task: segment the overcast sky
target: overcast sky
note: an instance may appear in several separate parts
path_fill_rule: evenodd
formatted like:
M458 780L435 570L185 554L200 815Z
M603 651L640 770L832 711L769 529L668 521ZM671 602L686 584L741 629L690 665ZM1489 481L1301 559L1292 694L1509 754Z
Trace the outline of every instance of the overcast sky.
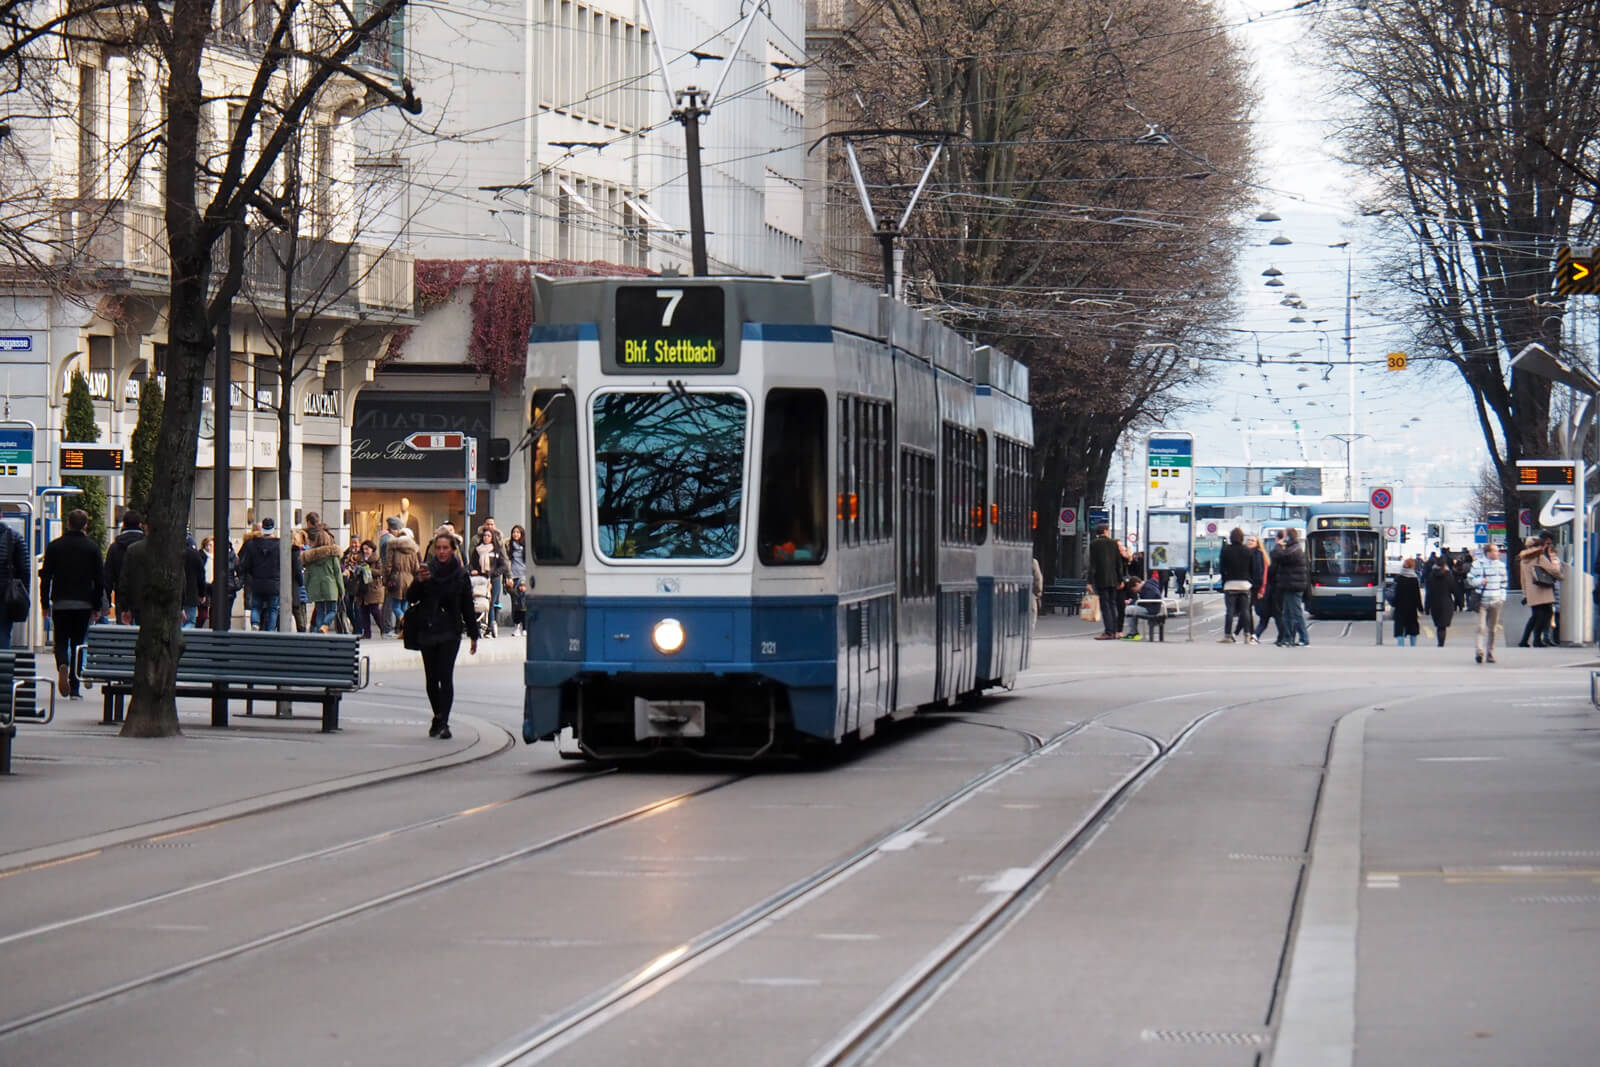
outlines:
M1355 432L1370 435L1353 445L1358 485L1393 484L1400 521L1419 524L1423 518L1466 518L1466 489L1487 457L1467 390L1454 369L1438 367L1389 372L1381 362L1388 352L1404 350L1391 302L1368 278L1366 268L1375 258L1374 236L1360 218L1360 175L1337 161L1329 137L1337 107L1316 64L1319 51L1312 31L1321 5L1291 14L1289 0L1221 0L1254 60L1261 100L1254 122L1261 188L1240 188L1240 213L1251 239L1240 260L1233 353L1241 362L1215 367L1201 403L1181 417L1182 427L1196 434L1196 464L1297 464L1306 459L1344 461L1345 444L1326 435L1348 433L1350 404L1344 324L1347 258L1351 269L1351 351L1356 367ZM1272 266L1282 272L1282 287L1267 287L1262 273ZM1282 216L1279 223L1254 222L1264 209ZM1280 303L1291 294L1299 295L1303 311ZM1264 360L1284 362L1256 367L1257 345ZM1281 235L1293 243L1275 246L1268 242ZM1121 493L1116 475L1108 494ZM1328 246L1349 240L1349 251Z

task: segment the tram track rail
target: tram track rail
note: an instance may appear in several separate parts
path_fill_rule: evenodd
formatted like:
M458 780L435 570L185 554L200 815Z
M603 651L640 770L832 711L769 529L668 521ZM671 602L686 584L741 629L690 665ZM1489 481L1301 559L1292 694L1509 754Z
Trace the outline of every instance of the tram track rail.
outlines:
M94 911L46 923L0 936L0 947L134 911L248 879L280 871L304 863L329 858L407 834L429 829L535 797L584 784L595 779L617 773L615 767L597 769L585 775L543 785L473 807L429 817L318 848ZM99 855L213 828L239 818L200 824L194 827L141 839L83 855ZM37 868L22 868L16 874L69 862L64 860Z
M615 827L638 821L747 780L752 774L740 772L709 784L649 802L530 844L479 860L231 946L135 977L12 1019L0 1021L0 1039L32 1029L44 1023L146 989L153 988L223 962L275 946L338 923L463 881L482 873L549 852ZM90 916L35 928L42 933L89 921ZM415 824L414 829L462 816L460 812ZM344 851L357 845L348 843L333 850ZM574 779L569 785L594 779ZM366 836L378 841L385 834ZM183 894L177 890L162 899ZM527 793L547 792L548 788Z
M1115 707L1073 724L1047 738L1014 728L1009 731L1040 742L976 775L875 836L851 852L659 956L537 1026L507 1040L471 1062L474 1067L521 1067L545 1061L726 951L826 893L873 862L893 842L928 825L996 781L1096 726L1140 737L1157 749L1157 755L1119 783L1069 836L1081 841L1105 823L1131 792L1203 723L1226 711L1268 701L1294 699L1312 692L1308 690L1216 706L1192 720L1167 744L1144 732L1104 724L1110 716L1146 706L1204 694L1178 694ZM1065 861L1030 879L1042 888ZM944 721L974 725L992 725L958 715L944 717Z
M807 1067L853 1067L866 1063L904 1031L974 961L1021 917L1063 870L1096 837L1135 792L1202 726L1225 711L1244 705L1229 705L1211 709L1189 721L1168 743L1142 731L1097 723L1102 727L1139 738L1152 747L1151 756L1121 779L1072 827L1049 846L1015 888L996 896L890 987L828 1044L808 1060Z

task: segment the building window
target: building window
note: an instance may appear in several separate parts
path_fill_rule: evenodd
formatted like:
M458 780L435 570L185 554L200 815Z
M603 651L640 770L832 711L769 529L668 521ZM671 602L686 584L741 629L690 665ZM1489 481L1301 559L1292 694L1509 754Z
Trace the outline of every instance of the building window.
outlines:
M84 198L95 198L102 195L100 178L102 165L103 125L104 116L101 104L101 81L99 68L91 66L80 66L78 70L78 171L79 195Z

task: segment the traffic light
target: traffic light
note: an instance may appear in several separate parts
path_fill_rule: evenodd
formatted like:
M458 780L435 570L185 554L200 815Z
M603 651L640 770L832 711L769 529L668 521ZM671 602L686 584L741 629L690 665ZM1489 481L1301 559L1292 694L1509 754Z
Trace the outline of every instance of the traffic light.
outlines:
M487 445L485 475L484 479L487 483L495 485L505 484L510 478L510 465L511 443L508 438L496 437L490 439Z
M1400 535L1399 539L1402 544L1408 540L1408 526L1402 523L1399 528Z

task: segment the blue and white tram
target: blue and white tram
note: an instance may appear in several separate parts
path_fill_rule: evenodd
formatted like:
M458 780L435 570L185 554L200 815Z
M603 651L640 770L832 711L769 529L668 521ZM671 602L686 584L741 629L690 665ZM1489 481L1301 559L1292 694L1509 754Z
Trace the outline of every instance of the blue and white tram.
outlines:
M529 592L524 737L529 743L567 731L583 756L608 759L677 750L741 756L871 735L880 721L1012 683L1027 663L1031 572L1031 425L1025 368L856 283L824 274L810 279L698 278L537 280L527 386L533 428L529 536L538 581Z

